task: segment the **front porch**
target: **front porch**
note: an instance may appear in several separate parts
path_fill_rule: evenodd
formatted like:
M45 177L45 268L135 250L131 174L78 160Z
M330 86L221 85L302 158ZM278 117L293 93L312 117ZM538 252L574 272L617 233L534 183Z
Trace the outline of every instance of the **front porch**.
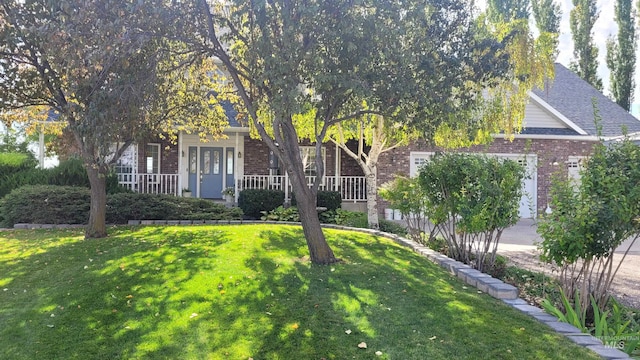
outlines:
M176 196L181 196L183 185L188 183L177 174L158 174L136 173L118 173L118 180L120 185L134 192L154 194L164 194ZM366 184L364 176L324 176L318 190L327 191L337 191L341 193L343 202L366 202ZM292 190L288 175L240 175L235 182L235 203L238 199L239 192L245 189L267 189L284 191L286 201L291 201ZM308 184L312 185L314 177L307 177ZM191 194L195 197L202 197L202 189L201 192ZM222 198L222 194L218 194L214 199Z

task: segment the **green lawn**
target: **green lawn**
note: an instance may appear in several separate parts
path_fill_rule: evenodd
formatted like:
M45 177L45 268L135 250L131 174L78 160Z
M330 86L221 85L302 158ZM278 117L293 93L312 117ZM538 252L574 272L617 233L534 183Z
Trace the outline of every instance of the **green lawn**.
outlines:
M327 267L310 265L301 229L295 226L244 225L240 226L144 227L123 227L111 229L109 238L85 241L80 230L33 230L0 232L0 359L132 359L143 358L172 359L502 359L598 359L594 355L552 332L546 327L455 279L427 260L386 239L353 232L326 230L327 237L337 255L345 262ZM362 341L368 345L366 349L357 348Z

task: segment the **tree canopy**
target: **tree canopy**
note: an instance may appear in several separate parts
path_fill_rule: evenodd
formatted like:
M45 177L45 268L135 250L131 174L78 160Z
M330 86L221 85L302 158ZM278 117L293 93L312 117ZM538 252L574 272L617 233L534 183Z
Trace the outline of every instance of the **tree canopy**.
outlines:
M67 0L53 2L8 0L0 3L0 108L6 115L36 107L55 110L72 134L84 160L92 184L92 205L87 237L98 237L106 235L104 220L104 176L129 144L152 134L184 128L192 129L191 123L214 134L220 133L225 123L222 109L215 106L208 94L210 78L207 72L211 67L201 55L174 40L180 18L167 1Z

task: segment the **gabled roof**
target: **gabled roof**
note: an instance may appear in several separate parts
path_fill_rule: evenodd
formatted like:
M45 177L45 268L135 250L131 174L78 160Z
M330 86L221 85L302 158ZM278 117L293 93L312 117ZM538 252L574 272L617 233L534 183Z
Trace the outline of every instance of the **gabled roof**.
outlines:
M625 127L628 134L640 132L640 121L570 70L560 64L555 63L555 78L546 84L545 89L541 90L537 88L532 91L543 103L558 112L567 124L576 126L583 131L583 135L609 137L622 135ZM598 134L594 118L594 110L592 100L594 98L601 118L602 133Z

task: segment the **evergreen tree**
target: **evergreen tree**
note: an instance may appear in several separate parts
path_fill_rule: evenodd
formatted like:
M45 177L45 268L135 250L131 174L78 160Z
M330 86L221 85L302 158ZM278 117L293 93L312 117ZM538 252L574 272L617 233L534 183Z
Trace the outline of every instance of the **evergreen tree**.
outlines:
M570 13L570 26L574 43L574 55L575 59L570 66L573 71L583 79L599 90L602 90L602 80L598 77L597 72L598 62L597 58L598 54L598 49L595 45L591 33L594 25L599 15L596 8L596 0L573 0L574 7Z
M617 0L615 6L615 19L618 25L618 30L617 39L611 36L607 41L607 54L606 59L607 65L610 70L610 89L616 103L629 111L635 85L633 80L636 60L635 54L636 48L634 13L631 0Z

